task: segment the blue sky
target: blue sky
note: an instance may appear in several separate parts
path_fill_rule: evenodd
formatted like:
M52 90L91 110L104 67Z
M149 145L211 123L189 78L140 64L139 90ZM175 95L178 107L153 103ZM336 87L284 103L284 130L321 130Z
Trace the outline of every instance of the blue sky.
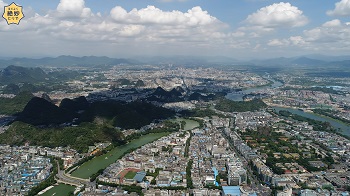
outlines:
M87 55L104 55L114 57L130 57L144 55L150 56L169 55L192 55L196 56L207 55L213 56L220 55L239 59L258 58L266 58L284 56L295 56L311 54L345 55L350 52L350 0L325 1L313 0L295 0L285 1L263 0L106 0L102 1L92 0L57 0L53 1L31 0L18 0L14 2L23 6L25 17L19 25L8 25L4 20L0 20L0 41L4 44L10 37L18 41L2 50L2 56L15 57L34 57L68 55L82 56ZM0 1L0 6L7 5L13 1Z

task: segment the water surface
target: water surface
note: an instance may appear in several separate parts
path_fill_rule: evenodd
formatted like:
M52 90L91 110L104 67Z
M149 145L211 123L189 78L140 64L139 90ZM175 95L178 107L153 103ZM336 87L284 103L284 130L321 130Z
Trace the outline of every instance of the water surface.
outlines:
M96 157L80 166L77 170L74 171L71 175L75 177L87 179L93 174L97 172L98 170L103 169L104 169L121 158L122 155L127 151L133 148L137 148L154 141L164 136L170 134L168 133L153 133L142 136L138 139L133 140L127 144L120 146L116 147L109 152L103 155Z
M281 110L285 110L298 115L315 120L321 121L324 122L329 122L335 129L339 129L339 132L344 135L350 136L350 126L337 120L333 119L328 117L322 116L312 113L290 108L276 107L271 107L277 111L278 112Z

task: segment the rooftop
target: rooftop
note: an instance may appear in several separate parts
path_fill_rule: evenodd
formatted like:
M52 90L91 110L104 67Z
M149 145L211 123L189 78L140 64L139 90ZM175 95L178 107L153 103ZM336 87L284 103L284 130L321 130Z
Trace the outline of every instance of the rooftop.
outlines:
M223 193L225 193L222 195L226 196L230 195L231 196L239 196L241 195L240 186L223 186L222 189L223 189Z

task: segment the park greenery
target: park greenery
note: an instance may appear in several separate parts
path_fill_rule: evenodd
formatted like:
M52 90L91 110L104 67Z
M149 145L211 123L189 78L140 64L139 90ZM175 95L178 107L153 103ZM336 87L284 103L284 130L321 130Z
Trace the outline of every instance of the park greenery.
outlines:
M222 186L210 185L205 185L204 187L208 189L215 190L222 190Z
M234 101L227 99L220 99L216 104L215 109L226 112L239 112L256 111L260 110L267 107L267 106L262 100L258 99L254 99L250 101Z
M157 168L156 167L155 172L146 171L146 176L152 176L153 178L150 183L151 185L155 185L156 183L156 179L159 174L159 171L163 170L161 168Z
M329 165L335 162L329 153L325 158L318 157L314 151L309 151L301 146L298 147L290 142L295 138L287 138L281 133L274 131L271 127L265 126L259 126L256 131L247 128L244 132L241 132L241 136L243 140L245 140L250 147L255 148L257 147L260 148L260 153L267 155L266 164L268 166L273 170L273 172L280 175L285 173L286 171L276 165L278 163L291 163L295 162L304 167L307 171L311 172L316 171L323 171L328 168L317 168L310 165L309 161L321 161ZM311 157L304 157L303 152L311 152ZM299 156L290 156L291 152L292 154L296 154Z
M103 174L104 170L105 169L101 169L99 170L91 176L90 177L90 182L91 182L95 181L98 176L102 174Z
M191 158L188 162L186 169L186 176L187 188L193 189L194 188L193 183L191 176L191 173L193 161Z
M193 135L192 131L189 131L190 135L190 136L186 141L185 148L184 157L188 157L189 155L189 149L191 140Z
M170 187L172 186L168 187L154 187L155 189L166 190L186 190L187 188L183 186L178 186Z

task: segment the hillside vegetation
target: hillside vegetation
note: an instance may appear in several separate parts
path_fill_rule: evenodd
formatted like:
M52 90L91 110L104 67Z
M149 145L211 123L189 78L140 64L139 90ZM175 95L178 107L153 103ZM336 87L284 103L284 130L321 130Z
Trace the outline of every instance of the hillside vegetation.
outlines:
M11 99L9 98L0 98L0 114L10 115L14 115L20 112L24 109L26 105L33 97L33 96L31 93L27 92L21 92L15 97Z
M267 106L262 100L258 99L254 99L250 101L233 101L226 99L222 99L220 100L219 100L215 107L215 109L226 112L239 112L256 111L267 107Z
M83 123L76 127L63 127L43 128L39 128L19 121L13 123L7 131L1 135L0 140L0 144L20 145L24 145L26 143L33 145L52 147L64 146L63 147L69 146L81 152L86 152L89 146L95 143L100 142L112 142L118 145L124 143L124 139L123 135L120 130L115 129L112 127L104 125L99 125L91 123Z

